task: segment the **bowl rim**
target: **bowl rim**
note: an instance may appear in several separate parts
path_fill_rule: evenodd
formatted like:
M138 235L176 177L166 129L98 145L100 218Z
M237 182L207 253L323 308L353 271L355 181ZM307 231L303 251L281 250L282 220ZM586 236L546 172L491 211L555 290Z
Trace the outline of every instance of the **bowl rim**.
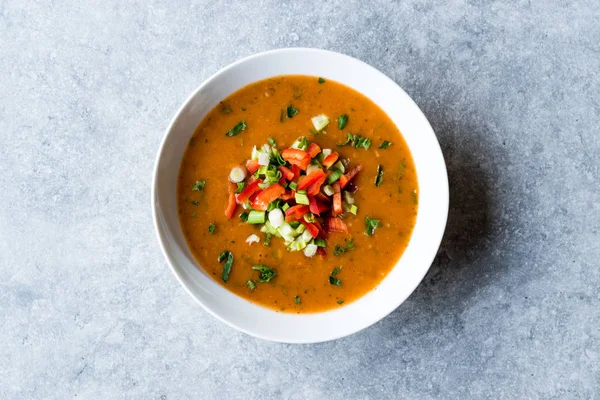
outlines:
M278 337L263 334L249 330L224 317L216 312L201 300L191 288L174 266L175 261L167 249L165 233L159 223L159 218L156 200L156 194L160 160L165 149L166 140L171 133L174 126L188 106L198 94L216 78L239 65L255 59L276 54L284 55L291 52L312 52L347 58L362 65L373 73L379 75L406 95L406 99L420 112L433 134L434 143L438 145L430 149L437 157L441 157L443 170L439 171L443 181L442 189L445 195L438 199L444 209L444 219L439 221L443 226L438 237L430 238L431 242L439 249L447 225L449 206L449 190L447 166L437 137L428 119L412 98L392 79L376 68L354 57L341 53L317 48L295 47L268 50L250 55L233 62L218 70L203 81L184 101L171 119L160 140L160 144L155 158L152 176L151 195L151 204L153 224L158 240L160 248L169 268L177 280L187 293L206 311L218 320L239 331L254 337L275 342L304 344L325 342L342 338L363 330L382 320L394 311L412 295L428 272L437 254L437 250L423 259L423 263L427 262L428 268L423 268L422 275L415 282L406 296L400 296L385 310L378 313L377 317L356 328L337 335L332 335L319 340L284 340ZM313 313L307 314L298 314L299 318ZM357 302L370 292L366 292ZM387 278L387 274L380 283ZM253 304L247 300L242 299L247 302Z

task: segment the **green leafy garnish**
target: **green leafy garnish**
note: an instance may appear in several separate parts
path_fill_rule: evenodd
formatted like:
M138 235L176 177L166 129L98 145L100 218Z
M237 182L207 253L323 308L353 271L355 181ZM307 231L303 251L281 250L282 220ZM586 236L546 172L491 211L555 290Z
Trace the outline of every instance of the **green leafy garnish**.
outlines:
M319 132L316 130L311 128L310 130L309 128L309 132L314 135L319 135Z
M230 137L238 135L239 133L247 128L247 126L244 119L238 123L230 130L226 133L226 136Z
M287 118L291 118L296 115L298 114L299 110L291 106L289 106L286 108L286 112Z
M280 208L285 204L283 200L279 199L277 199L268 204L267 211L269 212L277 208Z
M300 303L301 305L301 301L300 296L295 296L295 304L299 305Z
M355 248L355 246L353 242L353 238L352 238L349 240L345 239L346 242L349 249Z
M199 191L204 189L206 182L206 180L199 180L201 181L196 181L196 182L192 188L192 191Z
M238 194L242 192L246 185L244 182L241 182L237 183L237 188L234 193Z
M192 203L191 204L195 206L199 206L200 203L198 201L194 200L190 202Z
M336 268L331 272L329 279L329 283L333 285L340 286L341 286L342 282L338 279L334 277L341 271L342 267L341 266Z
M272 279L277 276L277 274L275 270L270 268L263 265L255 265L257 266L252 266L252 269L260 272L259 278L258 281L262 283L268 282Z
M269 139L268 137L268 142L270 145L271 146L276 147L277 145L277 143L275 139L271 137Z
M372 236L376 228L381 226L380 221L381 220L371 219L368 217L367 216L365 220L366 226L366 228L365 235L370 236Z
M378 187L379 187L382 182L383 176L383 170L381 165L380 163L377 167L377 174L375 180L375 186Z
M394 143L385 140L377 147L380 149L386 149Z
M341 143L337 143L338 146L342 146L350 144L352 146L356 148L360 148L362 147L368 150L370 148L371 144L371 139L362 137L358 135L352 134L348 132L347 135L347 139L346 141Z
M240 214L239 217L243 222L247 222L249 215L249 213L248 212L244 212Z
M233 253L229 251L223 251L218 258L219 263L223 262L225 259L225 265L224 263L222 274L222 278L224 282L228 282L229 277L232 267L234 259Z
M246 111L246 108L242 107L241 106L241 111Z
M246 286L251 290L254 290L256 287L256 285L253 280L249 280L246 282Z
M321 77L318 78L318 83L321 84L325 83L325 80Z
M216 228L216 226L212 223L210 223L208 228L209 234L213 234Z
M194 211L195 212L192 212L191 216L194 217L198 214Z
M355 246L353 242L353 239L347 240L349 239L345 239L346 242L348 247L346 248L343 247L339 245L336 245L333 252L334 255L337 256L339 255L347 252L354 248L355 248Z
M338 299L337 304L342 305L344 302L344 300L339 300Z
M266 233L266 237L264 241L263 245L268 247L269 245L270 247L271 235L272 237L271 233Z
M338 123L338 128L341 130L345 127L348 121L348 115L344 114L343 114L339 116L337 121Z

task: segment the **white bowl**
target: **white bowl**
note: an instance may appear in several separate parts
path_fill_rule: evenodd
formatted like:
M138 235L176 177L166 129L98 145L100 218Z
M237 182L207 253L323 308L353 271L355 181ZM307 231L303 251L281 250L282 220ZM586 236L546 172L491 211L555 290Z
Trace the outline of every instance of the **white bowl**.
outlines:
M184 288L209 313L238 330L260 338L286 343L314 343L340 338L370 326L392 312L413 292L427 272L437 252L445 228L449 201L447 173L442 153L434 133L426 118L414 102L396 83L374 68L358 60L342 54L317 49L291 48L270 51L247 57L222 69L200 85L177 112L166 131L157 155L152 186L152 209L155 227L163 253L173 273ZM384 110L401 131L411 151L416 168L419 187L419 207L415 227L407 248L395 267L375 289L356 301L338 309L314 314L295 314L281 313L249 302L223 288L200 267L188 248L178 218L176 190L179 167L185 149L197 126L208 112L224 98L248 84L270 77L290 74L312 75L334 80L355 89L368 97Z

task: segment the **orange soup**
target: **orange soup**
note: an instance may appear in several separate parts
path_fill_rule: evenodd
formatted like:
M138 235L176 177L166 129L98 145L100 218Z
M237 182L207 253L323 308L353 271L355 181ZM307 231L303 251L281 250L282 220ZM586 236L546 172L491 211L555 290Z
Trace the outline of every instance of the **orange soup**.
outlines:
M283 312L299 313L318 312L342 307L373 290L395 265L408 244L415 222L418 205L418 183L411 154L398 129L378 106L355 90L333 81L311 76L280 76L257 82L242 88L219 103L201 122L189 143L181 164L178 186L178 203L181 226L190 248L202 268L215 280L232 292L252 302Z

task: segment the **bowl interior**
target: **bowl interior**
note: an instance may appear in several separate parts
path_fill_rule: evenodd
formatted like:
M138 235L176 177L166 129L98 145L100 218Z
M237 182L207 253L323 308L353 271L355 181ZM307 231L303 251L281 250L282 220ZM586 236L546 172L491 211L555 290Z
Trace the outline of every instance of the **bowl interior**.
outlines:
M356 59L336 53L313 49L282 49L259 54L239 61L221 70L206 81L188 98L168 127L158 154L155 166L152 199L155 225L163 252L176 277L188 292L209 312L226 323L248 334L270 340L292 343L305 343L325 341L349 335L378 321L399 306L413 291L425 275L435 256L444 231L448 209L448 185L446 169L440 148L432 128L418 107L402 89L379 71ZM219 101L248 84L274 76L291 74L313 75L340 82L366 95L385 111L400 130L410 149L415 163L419 185L419 208L413 235L403 255L394 268L377 288L358 300L341 308L318 314L293 314L281 313L250 303L221 287L200 268L189 250L179 223L177 208L177 180L181 159L189 140L204 117Z

